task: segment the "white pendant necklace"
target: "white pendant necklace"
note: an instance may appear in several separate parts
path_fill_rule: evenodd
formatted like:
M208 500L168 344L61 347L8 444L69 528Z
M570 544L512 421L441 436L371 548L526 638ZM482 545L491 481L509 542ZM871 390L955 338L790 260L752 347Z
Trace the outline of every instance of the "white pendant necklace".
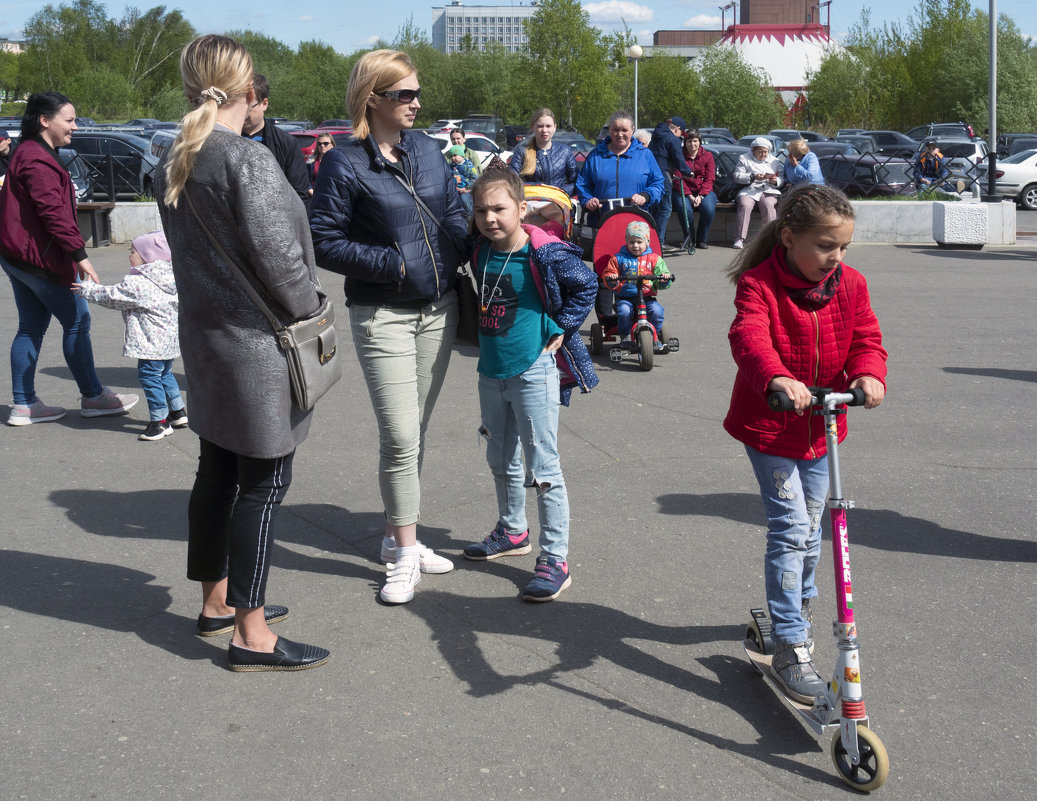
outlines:
M484 266L480 290L481 294L481 309L484 314L488 311L490 300L494 297L511 258L519 246L517 242L509 253L505 262L497 276L496 281L489 296L486 293L486 275L488 266L490 259L490 253L488 252Z

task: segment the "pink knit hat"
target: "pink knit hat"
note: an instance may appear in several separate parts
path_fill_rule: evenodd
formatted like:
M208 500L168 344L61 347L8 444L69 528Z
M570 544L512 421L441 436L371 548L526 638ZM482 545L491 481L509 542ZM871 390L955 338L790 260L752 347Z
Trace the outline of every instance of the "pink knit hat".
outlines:
M171 253L164 232L160 230L139 236L132 241L132 247L143 259L146 264L160 259L171 260Z

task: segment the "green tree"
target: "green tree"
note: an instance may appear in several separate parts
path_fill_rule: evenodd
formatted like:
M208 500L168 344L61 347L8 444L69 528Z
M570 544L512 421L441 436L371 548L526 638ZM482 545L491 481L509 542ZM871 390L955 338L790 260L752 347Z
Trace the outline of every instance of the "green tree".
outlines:
M118 48L109 56L108 63L128 79L138 99L147 103L154 94L167 86L180 84L179 65L179 53L196 35L194 28L186 21L179 9L167 13L165 6L157 6L143 13L136 8L127 8L118 27Z
M354 57L343 56L328 45L316 40L300 44L291 71L280 81L278 86L271 85L271 115L311 120L318 124L324 119L341 118L346 114L345 103L345 94L350 72L359 54Z
M31 17L25 28L26 51L22 54L19 74L27 91L58 91L71 97L71 85L93 66L106 63L117 45L118 33L115 23L108 18L104 6L92 0L76 0L71 4L58 6L48 5Z
M639 66L639 125L643 128L649 128L675 115L690 119L694 118L694 112L698 105L699 87L699 76L683 58L675 56L663 50L655 49L651 58L642 60Z
M785 108L770 85L770 78L748 64L734 48L718 44L708 48L696 63L701 82L696 117L703 125L724 125L740 136L769 130L780 126Z

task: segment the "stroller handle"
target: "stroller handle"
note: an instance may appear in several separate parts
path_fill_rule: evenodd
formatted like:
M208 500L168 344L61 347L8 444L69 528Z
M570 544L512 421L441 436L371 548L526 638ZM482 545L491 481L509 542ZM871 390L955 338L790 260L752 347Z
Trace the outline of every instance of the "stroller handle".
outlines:
M865 405L865 393L860 387L854 388L844 393L837 393L825 388L809 387L812 394L811 405L816 405L834 408L836 405L861 406ZM772 410L776 412L785 412L794 410L792 399L782 391L768 393L767 401Z

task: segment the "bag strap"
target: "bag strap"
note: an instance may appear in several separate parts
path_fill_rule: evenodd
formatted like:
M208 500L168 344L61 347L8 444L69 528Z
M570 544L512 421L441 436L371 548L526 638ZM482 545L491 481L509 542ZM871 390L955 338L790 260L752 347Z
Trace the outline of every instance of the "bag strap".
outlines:
M386 167L387 171L395 177L408 192L419 206L446 235L451 236L443 224L429 208L425 202L419 197L411 184L398 172L392 168Z
M188 205L196 220L231 271L238 279L245 290L269 321L275 333L282 331L285 326L277 318L241 269L235 259L231 257L224 247L220 244L197 211L185 186L182 195L187 199Z

